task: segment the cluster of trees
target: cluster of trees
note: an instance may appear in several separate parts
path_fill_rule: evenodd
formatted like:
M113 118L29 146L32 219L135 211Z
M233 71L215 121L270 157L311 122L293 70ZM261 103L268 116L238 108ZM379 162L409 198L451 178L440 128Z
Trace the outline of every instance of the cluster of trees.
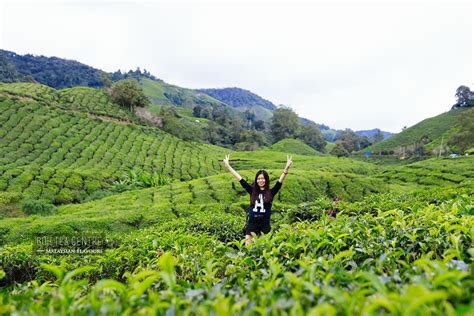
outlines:
M297 115L291 108L285 106L281 106L276 110L274 111L270 128L271 133L274 143L285 138L296 138L301 140L308 145L319 151L323 151L326 143L318 127L314 123L309 123L305 125L300 123L299 117Z
M356 134L353 130L347 129L342 132L336 142L336 146L332 149L330 153L338 157L349 156L352 152L361 150L371 145L384 140L384 134L379 130L370 138L366 136Z
M323 151L326 143L320 132L319 128L314 124L301 124L299 118L295 112L289 107L281 106L275 110L271 122L267 125L263 120L257 120L253 112L248 110L243 114L243 118L237 117L231 117L224 107L205 107L197 105L193 109L193 115L197 117L203 117L209 119L210 121L205 133L206 140L213 144L224 146L231 146L239 150L253 150L261 146L266 146L279 141L285 138L292 138L299 139L313 148L319 151Z
M77 86L99 87L108 86L104 83L111 85L114 82L129 78L134 78L138 80L143 77L158 81L162 81L154 76L146 69L142 71L139 67L134 71L122 72L118 69L115 73L108 74L98 69L86 65L76 61L54 57L36 56L31 54L21 55L5 50L0 50L0 82L38 82L47 85L56 89L62 89Z
M134 71L130 70L127 72L121 72L121 70L117 70L116 72L110 73L109 78L113 81L117 81L129 78L133 78L137 80L139 80L143 77L151 79L156 81L163 82L161 79L157 78L150 73L150 72L145 69L142 72L139 67Z
M471 91L469 87L462 85L461 86L457 88L455 95L456 99L456 104L454 104L452 108L467 107L474 106L474 91Z
M264 99L257 95L247 90L239 88L225 88L221 89L199 89L195 91L202 92L220 101L235 107L261 106L270 110L276 110L277 108L273 103L269 101Z
M15 53L3 50L0 50L0 81L5 82L16 82L20 81L33 82L35 81L57 89L61 89L76 86L81 86L98 87L102 86L100 77L101 71L92 67L83 64L76 61L63 59L55 57L36 56L29 54L23 55L19 55Z
M412 157L414 157L419 158L429 154L430 153L426 151L425 146L427 144L431 141L429 137L430 136L424 135L420 137L420 139L412 144L404 146L397 147L396 149L386 154L392 154L397 156L401 158ZM440 150L440 148L438 148L434 150Z

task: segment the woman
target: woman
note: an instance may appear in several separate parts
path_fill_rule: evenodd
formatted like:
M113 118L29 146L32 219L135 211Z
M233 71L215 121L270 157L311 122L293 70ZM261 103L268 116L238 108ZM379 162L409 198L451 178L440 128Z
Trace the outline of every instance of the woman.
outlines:
M248 245L251 243L252 239L251 233L254 232L256 234L267 233L271 230L270 221L271 210L273 198L279 191L291 165L292 165L292 155L287 156L287 163L279 179L271 190L269 187L269 178L268 173L264 170L260 170L257 172L253 186L249 185L230 165L229 160L229 155L226 155L223 161L225 165L242 186L250 195L250 206L248 210L248 219L245 230L246 238L245 244Z

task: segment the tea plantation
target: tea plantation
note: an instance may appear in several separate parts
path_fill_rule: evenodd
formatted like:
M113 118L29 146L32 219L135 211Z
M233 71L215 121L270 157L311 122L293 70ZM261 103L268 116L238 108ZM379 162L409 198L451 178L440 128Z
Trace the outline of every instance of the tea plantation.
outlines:
M120 314L183 315L471 315L474 308L473 246L474 226L474 157L436 158L408 164L374 164L368 161L309 154L293 155L294 165L274 201L271 232L246 246L242 230L249 197L220 162L228 151L215 146L185 142L157 129L143 125L130 113L111 102L102 91L89 88L73 88L58 91L38 84L2 84L0 88L0 314L29 315L116 315ZM268 169L272 183L278 178L286 162L287 147L249 152L231 152L231 165L251 183L258 169ZM105 236L108 242L99 254L46 254L36 252L36 237L57 235L73 237L90 234ZM127 185L125 176L138 170L168 177L160 185L148 188ZM43 204L28 205L39 199Z

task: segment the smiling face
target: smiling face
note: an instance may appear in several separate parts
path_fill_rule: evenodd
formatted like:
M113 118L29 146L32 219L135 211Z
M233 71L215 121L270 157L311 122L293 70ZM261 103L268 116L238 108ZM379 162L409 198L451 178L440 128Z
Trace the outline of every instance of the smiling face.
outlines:
M261 190L263 190L265 187L266 182L265 178L263 174L259 174L257 177L257 183Z

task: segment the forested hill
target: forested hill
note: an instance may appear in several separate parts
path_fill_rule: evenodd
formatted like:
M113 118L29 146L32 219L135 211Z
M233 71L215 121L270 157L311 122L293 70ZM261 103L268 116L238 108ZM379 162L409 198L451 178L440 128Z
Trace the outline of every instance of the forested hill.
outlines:
M211 89L198 89L196 90L204 93L220 101L232 106L237 107L260 106L272 111L276 110L277 107L271 102L255 94L250 91L239 88L233 87L234 88Z
M0 50L0 81L5 82L15 82L22 81L33 82L35 81L58 89L76 86L81 86L98 87L102 86L100 76L102 75L100 70L73 60L69 60L55 57L36 56L29 54L23 55L19 55L13 52Z
M17 82L35 82L43 84L56 89L68 88L78 86L99 87L103 87L103 80L102 75L107 74L103 71L76 61L62 58L28 54L24 55L20 55L13 52L0 49L0 82L10 83ZM119 70L113 73L107 73L108 77L114 81L130 77L140 78L144 77L161 82L161 80L153 76L147 70L141 71L138 67L137 70L123 73Z
M383 135L383 139L385 139L389 138L394 135L396 134L394 133L384 131L380 131L382 130L375 128L377 129L365 130L355 131L356 134L362 136L367 136L368 138L372 138L380 133Z

